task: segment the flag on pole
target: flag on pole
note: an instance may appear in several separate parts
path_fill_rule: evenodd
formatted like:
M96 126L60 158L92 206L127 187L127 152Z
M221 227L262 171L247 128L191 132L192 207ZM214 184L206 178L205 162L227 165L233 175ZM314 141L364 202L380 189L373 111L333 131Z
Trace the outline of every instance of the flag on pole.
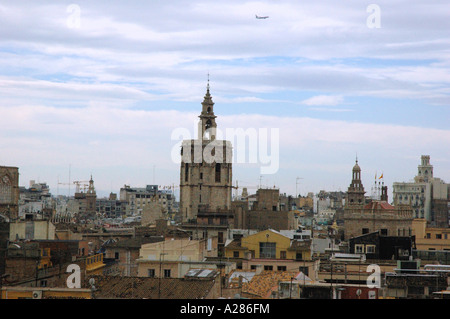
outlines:
M380 174L382 175L378 178L381 179L383 178L383 174Z

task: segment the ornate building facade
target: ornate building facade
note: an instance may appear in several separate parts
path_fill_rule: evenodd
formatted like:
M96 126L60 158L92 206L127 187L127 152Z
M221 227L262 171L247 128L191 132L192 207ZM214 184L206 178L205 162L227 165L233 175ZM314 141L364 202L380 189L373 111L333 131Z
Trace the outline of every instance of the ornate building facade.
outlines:
M18 218L18 204L20 195L19 186L19 171L17 167L0 166L0 217L3 217L3 219L14 219Z
M345 240L370 233L379 231L381 236L412 236L412 222L413 218L411 206L407 205L399 205L393 206L388 203L387 191L387 187L382 188L381 200L366 199L364 195L365 193L361 178L361 170L357 160L352 172L352 182L348 189L346 202L344 210L344 238Z

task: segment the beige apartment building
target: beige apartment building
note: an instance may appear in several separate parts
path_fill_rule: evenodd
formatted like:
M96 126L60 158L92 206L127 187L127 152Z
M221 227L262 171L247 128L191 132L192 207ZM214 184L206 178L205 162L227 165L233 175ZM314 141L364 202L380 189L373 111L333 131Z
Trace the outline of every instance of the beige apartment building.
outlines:
M204 261L205 257L217 257L217 242L213 242L218 239L210 238L207 240L174 239L167 239L161 242L145 244L140 247L139 257L136 261L138 266L138 277L145 277L168 278L182 278L190 268L194 268L189 265L196 265L195 268Z
M415 235L416 245L417 250L450 250L450 228L440 228L428 227L426 219L414 219L412 223L413 231L413 235Z

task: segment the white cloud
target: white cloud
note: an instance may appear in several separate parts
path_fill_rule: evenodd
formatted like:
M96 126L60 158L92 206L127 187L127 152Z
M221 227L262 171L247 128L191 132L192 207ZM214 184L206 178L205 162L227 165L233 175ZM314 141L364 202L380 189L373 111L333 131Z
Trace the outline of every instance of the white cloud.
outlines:
M334 96L320 95L318 96L314 96L305 100L304 100L299 103L311 106L332 106L342 104L343 100L343 96Z
M171 152L177 141L170 140L171 132L177 128L185 128L193 133L197 124L197 113L174 111L152 111L121 109L109 109L102 107L90 107L77 110L30 105L19 108L0 108L0 112L5 115L0 118L0 125L2 132L0 139L0 148L9 150L2 154L2 163L14 164L20 167L42 167L51 166L58 167L71 164L85 174L106 169L123 168L111 176L118 188L124 181L119 179L126 175L126 171L132 172L140 170L151 171L154 164L161 171L165 171L167 176L160 175L161 183L177 183L179 171L178 163L172 163ZM301 170L306 174L312 174L315 170L335 172L335 184L346 185L345 176L347 172L339 172L339 168L351 164L356 151L366 165L365 170L369 171L377 165L382 166L388 171L388 167L399 167L404 156L410 156L411 167L415 165L414 158L419 158L423 151L430 152L435 158L449 158L450 152L441 145L450 145L450 131L395 125L372 124L298 117L266 116L255 114L239 115L218 116L219 129L234 128L278 128L280 132L280 172L269 177L280 182L284 180L284 169ZM235 179L251 178L245 172L245 165L237 165ZM56 171L53 176L41 174L40 178L49 181L55 180ZM328 177L318 174L315 179L325 184ZM109 187L110 180L98 180L99 186ZM403 180L412 177L400 172L396 174ZM21 184L34 177L31 175L24 175ZM145 183L149 176L141 176L140 183ZM450 180L450 176L439 176L445 180ZM390 162L384 163L387 158Z

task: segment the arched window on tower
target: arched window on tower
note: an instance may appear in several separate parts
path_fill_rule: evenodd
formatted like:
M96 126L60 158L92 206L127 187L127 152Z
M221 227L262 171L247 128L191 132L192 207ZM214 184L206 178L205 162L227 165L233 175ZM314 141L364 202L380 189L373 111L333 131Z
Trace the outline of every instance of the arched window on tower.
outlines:
M185 180L187 183L188 179L189 173L189 168L188 163L185 163Z
M208 119L205 124L204 138L209 139L211 138L211 134L210 130L212 126L211 120L209 119Z

